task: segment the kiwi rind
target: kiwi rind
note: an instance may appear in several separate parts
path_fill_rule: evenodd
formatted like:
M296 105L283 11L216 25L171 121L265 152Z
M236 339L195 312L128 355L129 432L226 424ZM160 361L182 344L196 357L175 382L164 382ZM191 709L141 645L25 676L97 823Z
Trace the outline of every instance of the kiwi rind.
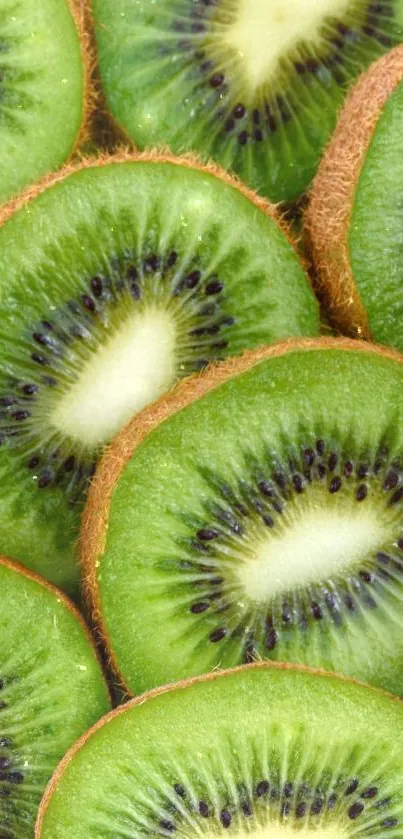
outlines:
M244 703L243 714L247 717L253 710L270 718L273 706L264 689L261 697L259 683L265 684L266 689L280 706L281 723L288 727L287 748L291 740L292 724L296 722L295 737L301 724L299 717L299 709L303 703L306 711L304 718L314 718L316 711L320 719L328 711L330 723L334 713L338 716L337 726L340 737L340 718L345 715L345 731L348 744L348 737L354 738L358 726L362 733L371 731L374 735L378 720L382 720L383 732L388 724L390 741L394 746L395 730L400 731L403 705L400 699L385 691L345 677L301 666L274 662L260 662L218 671L156 688L130 701L106 715L88 730L70 749L60 763L49 783L41 802L35 829L35 839L39 839L46 834L46 820L49 807L57 805L57 797L63 789L63 784L70 771L74 771L74 762L77 756L85 761L85 747L98 732L106 730L119 717L145 707L152 712L153 702L157 700L155 720L158 732L158 717L170 719L173 741L177 735L177 720L170 704L170 697L180 696L185 701L188 693L190 708L194 711L191 697L192 691L198 704L197 691L203 694L204 686L213 685L209 700L204 696L204 707L200 709L205 717L206 735L209 727L209 717L216 708L220 717L228 719L227 701L220 696L220 685L230 685L239 711L240 703ZM284 708L281 708L281 697L276 696L276 688L282 684L287 688L287 681L294 682L290 693L296 698L290 715L290 697L284 692ZM247 751L247 744L243 738L237 744L237 748ZM185 722L180 736L186 738L188 734ZM231 724L236 726L236 714L231 714ZM186 761L184 767L177 765L177 769L187 771ZM214 748L220 750L220 743L214 742ZM305 696L301 699L297 683ZM152 759L157 759L155 750L151 755ZM218 697L211 702L214 691ZM189 731L189 750L192 750ZM113 749L110 756L113 763L114 758ZM353 718L348 717L349 708ZM181 725L183 720L180 712Z
M4 836L14 835L13 827L20 837L30 837L42 793L55 767L77 736L111 708L109 689L103 674L99 655L88 627L81 614L65 594L42 578L7 557L0 556L0 568L3 588L0 599L2 612L1 715L1 730L0 747L2 754L0 825ZM18 774L18 781L7 780L10 771ZM46 634L47 645L42 643Z
M84 159L68 166L56 173L50 174L0 209L0 224L3 228L9 221L12 225L16 216L25 224L25 209L33 202L38 202L67 178L91 170L105 170L109 165L117 166L129 163L159 163L212 175L218 180L232 187L264 216L274 220L293 249L293 243L288 226L274 207L236 179L231 177L216 165L202 165L193 155L179 159L167 154L157 154L150 152L139 155L122 150L114 156L102 155L98 158ZM52 551L52 539L45 538L42 560L40 553L40 540L34 540L35 548L31 551L31 539L21 545L24 539L24 530L20 533L17 541L4 542L3 550L38 570L71 593L75 592L78 580L78 569L73 557L75 540L78 533L80 508L78 504L75 510L71 510L61 517L66 525ZM33 497L29 489L25 494L21 485L22 502L20 509L31 510ZM306 288L309 306L313 313L313 321L317 316L317 305L306 278ZM49 521L56 522L49 509L42 508L40 513L42 524L46 527ZM9 520L2 530L6 537ZM300 271L296 255L295 263ZM14 238L18 237L21 233L15 233ZM301 267L301 278L303 279L303 271ZM59 505L62 510L62 500ZM4 259L8 258L4 252ZM12 458L12 451L8 456Z
M92 132L92 121L95 113L99 106L99 93L95 81L96 56L91 35L91 12L87 2L80 0L67 0L72 15L76 25L80 40L82 60L84 72L84 89L82 122L80 130L70 156L64 165L68 165L69 161L75 158L85 144L90 141Z
M144 684L138 671L136 678L140 681L132 682L123 673L109 636L107 622L103 612L98 575L99 564L105 551L110 513L114 491L125 468L137 449L153 432L172 416L230 379L247 371L262 361L298 351L313 352L320 350L338 350L372 355L396 361L401 366L403 357L393 350L343 338L310 339L293 340L245 353L241 358L231 359L219 365L211 365L203 375L182 381L169 393L145 410L117 436L105 453L99 464L95 478L91 486L83 516L80 547L83 581L86 595L95 622L104 641L111 667L129 695L141 690L151 688L155 682ZM176 678L171 675L167 681L172 681ZM350 671L351 675L356 675L355 671Z
M260 210L278 223L291 245L295 248L295 241L291 231L291 227L285 216L277 206L251 188L235 175L226 171L223 167L213 161L204 162L195 154L190 152L179 156L172 154L168 148L162 149L148 149L144 151L136 151L121 144L111 153L101 151L95 156L83 156L76 160L70 161L58 171L49 173L32 185L28 187L0 208L0 226L7 222L10 217L44 192L70 175L85 169L103 167L113 164L129 162L157 162L183 166L213 175L228 184L235 187Z
M346 333L354 337L372 339L367 313L354 276L350 255L348 237L355 193L359 183L360 173L380 115L389 98L403 78L403 46L398 46L374 63L361 77L348 96L340 116L336 130L325 152L312 185L308 208L305 214L305 228L316 271L315 276L318 294L333 323Z

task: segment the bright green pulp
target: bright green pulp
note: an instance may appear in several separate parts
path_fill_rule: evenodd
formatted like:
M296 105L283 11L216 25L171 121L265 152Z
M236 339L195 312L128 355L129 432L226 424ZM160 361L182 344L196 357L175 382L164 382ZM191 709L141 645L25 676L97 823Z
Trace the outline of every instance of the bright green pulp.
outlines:
M359 178L353 201L348 240L352 272L362 301L368 315L369 327L375 341L403 350L403 299L402 292L403 236L403 160L401 152L403 129L403 83L401 82L390 97L379 117Z
M267 667L224 674L211 681L196 683L155 696L127 708L98 729L74 755L55 787L44 815L40 839L102 839L175 835L179 837L206 836L281 836L283 827L298 836L325 836L328 829L336 836L374 837L399 836L403 809L403 709L401 703L385 694L329 676ZM350 808L362 805L360 817L352 820ZM230 815L230 825L222 826L222 810ZM388 817L395 819L395 830L382 824ZM312 813L318 800L323 801L320 816ZM376 791L373 798L365 799L365 790ZM352 779L356 779L355 792L348 791ZM379 810L379 804L389 796L391 801ZM262 781L267 783L267 792L260 795ZM306 811L296 810L304 802Z
M31 839L38 806L47 782L59 761L69 747L89 726L97 721L110 707L107 689L101 669L87 632L56 591L48 590L42 582L27 578L19 569L6 566L0 561L0 583L1 599L0 624L0 834L18 839Z
M290 352L265 361L232 378L161 423L134 451L113 491L104 552L97 558L96 579L104 630L113 655L126 684L134 694L157 685L260 657L298 662L341 672L403 693L402 563L397 543L403 536L402 499L398 488L403 484L403 370L400 364L371 353L332 348ZM256 559L262 548L271 550L256 579ZM279 591L276 581L286 563L289 578ZM206 529L216 529L215 539L197 533ZM307 472L307 452L313 453L315 462ZM392 489L384 489L385 478L396 480ZM255 578L253 596L247 593L252 574ZM285 489L279 488L276 473L283 474ZM324 455L318 455L318 440L326 444ZM339 529L346 535L338 552ZM332 491L333 480L340 480L339 491ZM224 627L225 637L210 637ZM262 482L275 490L271 499ZM309 576L314 557L317 573ZM371 527L381 528L367 540ZM336 456L336 465L330 469L330 456ZM323 612L317 619L314 604Z
M61 165L71 153L78 137L84 114L84 70L80 42L69 4L66 0L3 0L0 11L0 201L5 201L27 185Z

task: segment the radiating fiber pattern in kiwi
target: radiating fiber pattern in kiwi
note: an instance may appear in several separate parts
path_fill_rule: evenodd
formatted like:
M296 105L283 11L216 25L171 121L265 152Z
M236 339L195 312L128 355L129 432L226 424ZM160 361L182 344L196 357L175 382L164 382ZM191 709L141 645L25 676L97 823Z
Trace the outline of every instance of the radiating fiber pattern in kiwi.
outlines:
M39 803L46 785L58 763L72 743L104 714L110 707L106 684L88 632L78 614L56 589L50 588L39 578L27 575L21 567L0 557L0 584L1 598L0 623L0 839L31 839Z
M6 201L27 185L63 164L71 154L77 142L85 116L85 58L73 12L73 5L67 0L3 0L0 11L0 201Z
M92 5L99 56L100 73L109 108L119 124L139 148L168 144L176 154L194 150L236 172L257 190L275 200L293 200L306 189L314 173L322 151L334 128L337 113L349 84L373 60L403 39L403 0L324 0L319 4L311 0L270 0L157 0L150 6L148 0L94 0Z
M149 413L144 422L150 433L133 449L126 439L121 455L116 441L109 456L111 465L121 457L122 469L109 484L108 453L100 470L88 505L83 554L92 597L109 653L125 685L134 694L155 686L222 667L264 658L303 663L344 673L403 694L402 673L403 474L402 397L403 368L400 361L382 355L379 351L319 341L308 349L289 348L237 374L233 367L229 378L159 423Z
M353 89L341 114L337 129L324 157L313 185L310 203L305 218L322 299L334 323L353 335L361 334L378 342L403 350L401 275L403 202L403 168L401 158L401 140L403 129L403 46L398 46L372 66Z
M329 837L400 837L403 814L402 704L390 695L330 675L269 665L250 666L147 695L110 715L73 749L53 778L42 805L36 833L36 839L108 839L112 837L224 836L268 836L290 838L295 835Z
M253 202L234 183L185 163L138 160L83 167L61 179L16 211L0 230L1 317L0 334L0 468L2 472L0 546L64 587L74 584L79 574L72 555L83 497L101 447L143 406L171 387L178 378L203 368L208 363L287 335L318 333L318 308L307 278L293 248L265 205Z

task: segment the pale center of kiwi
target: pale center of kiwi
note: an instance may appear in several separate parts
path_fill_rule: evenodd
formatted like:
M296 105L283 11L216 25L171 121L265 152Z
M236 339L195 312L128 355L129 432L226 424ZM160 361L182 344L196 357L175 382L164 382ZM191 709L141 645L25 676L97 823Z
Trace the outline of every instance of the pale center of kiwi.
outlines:
M321 32L325 19L342 18L351 4L351 0L285 0L239 0L234 22L222 32L222 38L229 48L235 52L243 63L245 75L253 91L276 76L280 59L292 52L303 41L320 46L323 40Z
M237 572L246 595L255 602L265 602L273 596L322 579L326 580L361 561L380 546L390 534L390 522L379 514L370 504L361 507L357 504L354 508L344 509L339 505L332 507L314 505L291 518L277 535L273 532L258 546L253 556L246 558L238 567Z
M76 382L65 391L50 417L51 425L63 434L78 440L85 446L95 446L110 440L133 415L158 397L171 386L175 378L175 355L176 331L173 319L169 312L154 307L129 317L104 346L99 346L97 350L85 364Z

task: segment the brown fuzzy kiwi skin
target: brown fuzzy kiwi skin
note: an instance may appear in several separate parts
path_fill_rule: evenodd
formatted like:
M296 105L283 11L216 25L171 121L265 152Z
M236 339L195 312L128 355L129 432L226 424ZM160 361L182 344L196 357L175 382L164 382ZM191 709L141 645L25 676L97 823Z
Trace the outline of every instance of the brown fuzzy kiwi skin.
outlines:
M33 581L52 594L65 606L67 610L76 620L80 625L88 641L92 648L101 671L103 675L107 696L110 702L112 702L109 687L104 675L103 664L90 630L81 613L68 596L51 583L33 571L20 564L20 563L3 555L0 555L0 565L17 573L26 579Z
M99 68L97 44L95 34L95 27L92 4L92 0L72 0L72 2L79 2L84 16L86 37L89 52L91 56L90 69L90 79L93 96L93 106L90 110L89 117L89 129L87 134L84 138L84 142L93 140L97 146L107 153L113 153L119 146L123 145L129 149L136 149L135 145L123 129L117 122L108 109L105 95L103 90Z
M396 87L403 80L403 45L399 45L372 64L353 87L342 109L336 130L324 154L311 188L309 205L305 215L305 228L316 272L317 291L333 322L343 331L355 337L371 339L367 315L355 282L350 261L348 238L352 209L362 167L382 110Z
M41 194L69 176L84 169L107 166L111 164L136 163L165 163L197 170L208 175L212 175L238 191L260 211L276 222L297 254L297 247L292 235L290 226L276 206L259 195L240 180L237 176L230 174L222 167L214 162L202 163L198 157L191 152L179 157L172 154L168 149L148 150L141 152L130 150L123 146L118 149L112 154L101 154L97 156L83 157L66 165L58 171L49 174L0 207L0 226L7 222L14 213L22 209Z
M67 0L67 5L70 10L71 14L76 26L80 42L84 76L84 94L82 120L80 129L68 160L69 161L75 157L81 147L90 137L90 127L92 117L98 106L98 93L94 81L94 69L96 65L96 59L95 52L90 35L90 12L87 0Z
M340 674L330 673L322 669L317 669L296 664L292 664L274 661L261 661L226 669L219 669L209 673L182 680L176 683L161 686L146 692L106 714L83 735L76 742L68 751L59 764L49 782L44 794L39 809L35 829L35 839L41 839L43 822L50 800L67 768L77 753L98 730L111 722L117 717L129 710L145 703L165 693L183 690L195 684L209 682L229 677L236 673L252 670L260 670L287 671L308 673L317 678L324 678L337 684L345 682L363 687L365 690L387 698L396 704L402 706L402 699L384 689L378 688L361 681Z
M109 515L114 487L136 448L159 425L173 415L229 379L247 371L261 361L297 351L340 350L371 353L403 363L403 355L392 349L346 338L321 338L292 339L246 352L241 356L209 365L204 372L183 379L166 394L135 416L122 430L105 451L99 463L87 497L86 505L83 512L79 548L84 594L101 642L105 648L109 667L128 696L134 695L120 672L117 660L108 636L107 628L103 619L97 576L97 563L105 549Z

